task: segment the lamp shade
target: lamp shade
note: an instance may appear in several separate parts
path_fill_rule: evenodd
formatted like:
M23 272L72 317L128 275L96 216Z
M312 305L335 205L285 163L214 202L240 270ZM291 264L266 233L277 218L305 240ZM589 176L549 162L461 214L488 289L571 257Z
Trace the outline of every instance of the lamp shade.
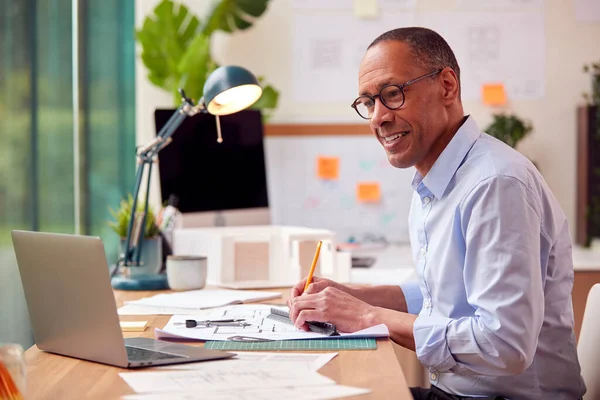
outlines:
M214 115L226 115L238 112L252 105L260 98L262 91L257 79L251 72L244 68L239 66L228 65L217 68L210 74L205 83L203 90L205 106L208 112Z

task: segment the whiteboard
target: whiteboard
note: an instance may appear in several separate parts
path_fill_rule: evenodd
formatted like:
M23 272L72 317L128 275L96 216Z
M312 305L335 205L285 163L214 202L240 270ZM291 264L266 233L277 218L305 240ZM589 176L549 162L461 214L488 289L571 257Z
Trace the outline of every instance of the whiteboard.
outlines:
M375 138L368 136L304 136L300 137L266 137L265 143L268 177L269 205L273 224L292 225L335 230L337 241L347 241L351 236L360 242L370 235L382 237L391 242L408 242L408 214L413 190L410 184L414 173L414 168L400 169L391 166L381 145ZM320 156L339 157L339 177L335 180L322 180L317 175L317 161ZM356 196L356 185L361 182L379 182L381 190L381 200L377 203L360 203Z

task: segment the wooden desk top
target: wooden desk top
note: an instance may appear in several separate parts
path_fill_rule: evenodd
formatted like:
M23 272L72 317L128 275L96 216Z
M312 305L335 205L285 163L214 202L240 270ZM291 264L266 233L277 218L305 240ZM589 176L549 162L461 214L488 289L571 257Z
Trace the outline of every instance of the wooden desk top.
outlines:
M42 352L34 345L25 352L28 370L26 399L119 399L122 395L135 393L117 374L129 370ZM338 356L318 371L340 384L372 389L371 394L355 397L351 399L412 399L390 339L378 339L378 348L374 350L339 351ZM143 316L121 316L122 321L147 320L149 327L143 332L125 332L123 337L153 337L154 327L163 327L171 317L147 315ZM119 307L126 301L153 295L157 292L115 291L115 298ZM289 289L269 289L280 291L287 297ZM191 342L188 344L202 346L199 342Z

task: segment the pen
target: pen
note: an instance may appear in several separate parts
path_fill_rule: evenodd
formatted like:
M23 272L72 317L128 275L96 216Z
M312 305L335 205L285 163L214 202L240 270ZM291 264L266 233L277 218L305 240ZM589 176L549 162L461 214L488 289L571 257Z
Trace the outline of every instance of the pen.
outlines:
M211 326L246 326L250 324L245 323L245 319L232 319L210 320L205 320L199 321L191 319L186 319L185 324L186 328L194 328L198 326L210 327ZM180 322L176 322L175 325L184 325Z
M304 293L308 288L308 287L312 281L313 276L317 262L319 257L320 251L322 245L322 241L319 241L316 250L312 263L303 292Z

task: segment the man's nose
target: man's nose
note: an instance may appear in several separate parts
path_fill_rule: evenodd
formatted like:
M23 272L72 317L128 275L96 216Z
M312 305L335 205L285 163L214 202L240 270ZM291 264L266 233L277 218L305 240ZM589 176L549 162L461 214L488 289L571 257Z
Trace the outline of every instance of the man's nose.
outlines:
M372 115L370 121L372 128L377 129L381 127L384 123L389 122L393 120L393 115L392 110L389 109L382 103L380 98L376 98Z

